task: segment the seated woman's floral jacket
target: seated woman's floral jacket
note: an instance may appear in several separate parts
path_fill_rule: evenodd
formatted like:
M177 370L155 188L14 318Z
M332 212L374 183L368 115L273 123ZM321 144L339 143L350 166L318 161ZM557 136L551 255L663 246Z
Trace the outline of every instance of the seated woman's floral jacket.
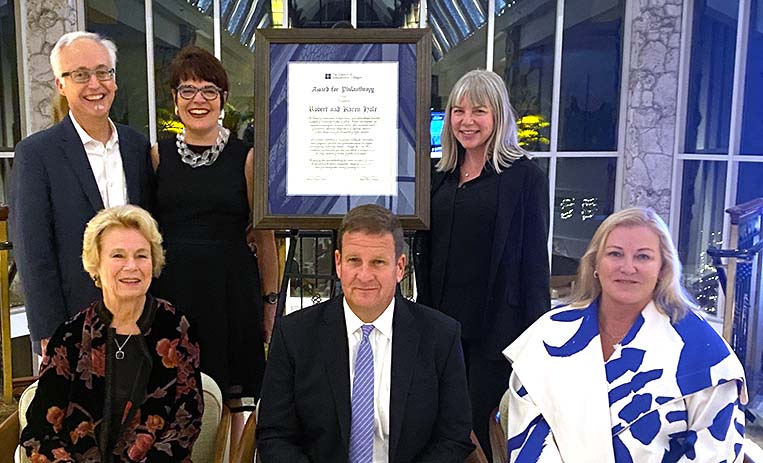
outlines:
M121 423L111 423L112 373L115 359L114 329L109 328L113 316L99 300L59 327L48 344L36 394L27 412L28 424L22 432L21 441L33 463L54 462L191 462L191 448L199 433L203 408L201 377L199 367L200 352L197 339L186 317L167 302L147 295L144 310L137 323L141 331L141 348L143 355L135 375L135 387L125 408ZM111 453L105 454L112 426L119 426L119 434Z

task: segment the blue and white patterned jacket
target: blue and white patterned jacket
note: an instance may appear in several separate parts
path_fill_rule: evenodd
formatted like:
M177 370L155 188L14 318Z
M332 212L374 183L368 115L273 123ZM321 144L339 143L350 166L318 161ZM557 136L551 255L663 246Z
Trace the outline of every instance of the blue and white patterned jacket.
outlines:
M744 414L741 406L747 402L744 372L740 362L720 336L697 314L691 312L675 324L651 302L647 305L608 361L603 360L598 326L598 303L594 302L586 308L564 307L548 312L505 350L504 354L513 364L508 420L508 449L510 462L622 463L681 462L741 462L744 436Z

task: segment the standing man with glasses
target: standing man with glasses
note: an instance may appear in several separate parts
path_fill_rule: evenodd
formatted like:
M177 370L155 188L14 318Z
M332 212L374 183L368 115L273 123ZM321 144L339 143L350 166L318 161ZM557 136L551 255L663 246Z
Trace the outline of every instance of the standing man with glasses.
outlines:
M459 324L446 315L396 295L396 288L405 270L403 231L399 221L389 210L377 205L361 205L347 213L339 229L335 264L344 295L284 317L276 325L265 374L258 417L257 440L259 455L263 463L290 462L358 463L417 462L462 463L474 447L470 440L471 416Z
M147 208L151 193L151 172L148 139L133 129L111 122L109 113L117 88L115 76L116 50L114 43L94 33L78 31L65 34L59 39L51 52L50 60L58 92L66 98L70 110L68 116L55 126L27 137L16 145L10 184L10 231L16 262L21 275L28 322L34 352L43 354L48 340L59 325L100 297L100 292L81 265L82 238L86 223L102 208L131 203Z

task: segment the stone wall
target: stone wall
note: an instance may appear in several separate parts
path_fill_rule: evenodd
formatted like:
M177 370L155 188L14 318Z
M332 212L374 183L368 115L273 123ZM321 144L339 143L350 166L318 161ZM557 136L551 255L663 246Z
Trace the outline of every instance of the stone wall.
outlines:
M26 21L22 21L22 27L26 27L26 46L24 58L28 66L29 84L26 97L30 103L30 112L27 117L30 134L51 126L51 97L56 94L54 78L49 62L50 52L60 36L65 33L77 30L77 15L76 0L26 0Z
M623 207L634 206L651 206L667 220L670 212L671 191L678 88L678 78L683 0L628 0L626 8L631 8L632 21L631 44L628 73L628 92L624 162Z

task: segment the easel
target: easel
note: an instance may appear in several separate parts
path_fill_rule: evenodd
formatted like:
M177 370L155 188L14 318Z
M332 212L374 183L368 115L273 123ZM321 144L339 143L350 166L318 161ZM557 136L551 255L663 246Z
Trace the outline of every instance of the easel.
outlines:
M290 239L283 276L280 284L278 300L276 311L276 321L284 314L289 288L289 284L292 279L296 280L300 290L301 308L305 308L304 299L304 280L329 280L329 298L334 297L339 286L334 264L334 253L337 248L337 234L336 230L314 231L291 229L286 236ZM330 238L330 273L323 273L316 271L308 273L302 272L303 264L303 250L302 239L316 239L316 243L318 238ZM311 299L310 305L321 302L315 295ZM296 249L300 247L300 261L296 262ZM315 253L316 263L318 257Z

